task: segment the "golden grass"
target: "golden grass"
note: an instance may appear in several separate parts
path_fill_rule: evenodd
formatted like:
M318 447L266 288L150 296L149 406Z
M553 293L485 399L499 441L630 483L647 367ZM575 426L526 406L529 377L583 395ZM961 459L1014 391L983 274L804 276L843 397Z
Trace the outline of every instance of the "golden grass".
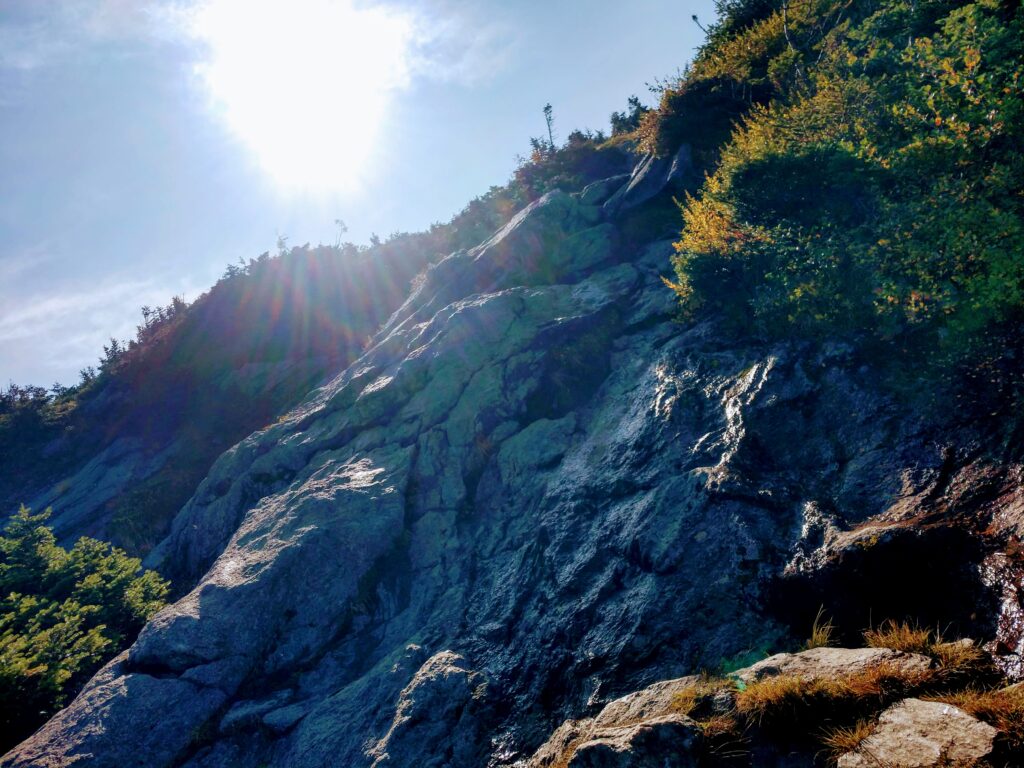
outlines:
M690 715L701 701L719 691L731 688L734 684L723 678L715 677L706 673L702 673L697 681L676 692L669 704L668 711L683 715Z
M766 720L778 719L783 715L791 715L807 707L815 700L832 698L834 694L834 681L823 679L807 679L802 677L789 675L780 675L762 679L749 684L745 689L737 693L735 704L737 712L750 720L760 723Z
M989 676L994 671L990 659L980 647L973 642L964 640L951 642L944 641L940 632L903 622L886 621L876 629L868 630L864 633L865 642L869 647L884 648L926 655L934 659L937 666L937 677L947 685L952 685L956 678Z
M741 728L736 718L731 715L716 715L698 722L704 736L711 741L722 737L734 737L740 732Z
M847 727L834 727L826 729L821 738L823 745L836 757L845 753L853 751L874 732L876 725L874 721L869 719L861 719L851 726Z
M833 642L835 627L831 619L825 617L823 606L818 612L812 626L811 636L805 645L806 649L810 649L830 646Z
M933 635L932 631L906 622L898 623L892 620L888 620L875 629L869 629L863 633L865 642L869 647L878 648L886 648L900 651L917 653L928 654L934 645L942 642L937 633Z
M669 711L675 713L686 716L690 715L696 707L698 700L698 695L696 690L696 686L689 686L675 693L669 705Z
M862 710L876 710L897 699L923 689L936 680L936 672L932 670L909 670L893 664L882 664L859 672L831 679L781 675L755 681L736 694L736 710L757 724L794 722L801 721L804 725L816 721L820 722L835 717L846 719Z
M985 652L974 643L958 642L945 643L939 642L932 646L929 653L934 657L942 670L949 672L955 672L974 673L991 666L991 661Z
M970 689L938 696L924 697L928 700L951 704L988 723L1000 731L1012 747L1019 748L1024 747L1024 688L1006 688L998 690L984 690Z

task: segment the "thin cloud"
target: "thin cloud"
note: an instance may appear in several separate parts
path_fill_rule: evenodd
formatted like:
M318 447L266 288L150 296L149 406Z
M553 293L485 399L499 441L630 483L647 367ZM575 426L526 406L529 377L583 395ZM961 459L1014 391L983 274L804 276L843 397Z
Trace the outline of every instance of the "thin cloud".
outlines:
M32 370L35 376L62 376L70 368L95 364L105 343L112 337L126 339L132 336L140 319L138 308L145 304L154 305L166 304L175 292L169 281L121 279L108 281L97 286L75 286L60 292L26 296L3 296L0 314L0 358L16 370ZM40 350L46 350L46 357L40 357ZM186 293L186 298L196 295Z
M458 4L418 3L409 6L416 20L416 46L413 53L412 66L415 74L429 79L466 85L475 85L489 81L506 70L512 61L519 43L516 26L503 17L496 6L483 9L478 5Z
M165 0L66 0L60 3L41 3L36 0L11 0L0 19L0 68L27 71L67 61L90 46L141 41L158 41L167 37L161 32L176 4Z

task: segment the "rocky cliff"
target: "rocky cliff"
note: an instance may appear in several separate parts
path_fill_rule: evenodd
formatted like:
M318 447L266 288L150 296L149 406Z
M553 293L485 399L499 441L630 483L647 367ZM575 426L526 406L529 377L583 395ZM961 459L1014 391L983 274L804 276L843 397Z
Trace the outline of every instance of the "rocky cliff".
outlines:
M1021 523L1020 469L968 426L903 407L881 389L872 368L845 345L740 341L720 335L713 320L679 323L673 297L662 283L672 243L634 237L625 220L686 175L683 155L575 194L548 193L485 243L436 263L359 359L275 424L248 437L219 457L148 562L192 589L151 621L132 648L109 664L67 708L0 762L4 766L322 766L499 766L525 762L566 718L593 716L610 700L660 680L758 658L806 630L822 604L848 633L890 616L936 622L989 639L1005 670L1016 671L1020 627L1017 565L1004 547Z
M124 343L120 354L105 361L99 376L45 407L0 419L0 506L13 512L22 502L37 510L53 507L52 525L59 538L68 545L82 535L96 536L142 556L166 536L172 519L223 451L300 402L308 392L361 354L364 342L405 299L411 278L437 257L428 236L399 236L364 250L353 246L284 249L275 258L266 254L244 266L232 265L218 283L188 306L179 298L158 314L146 307L138 339Z

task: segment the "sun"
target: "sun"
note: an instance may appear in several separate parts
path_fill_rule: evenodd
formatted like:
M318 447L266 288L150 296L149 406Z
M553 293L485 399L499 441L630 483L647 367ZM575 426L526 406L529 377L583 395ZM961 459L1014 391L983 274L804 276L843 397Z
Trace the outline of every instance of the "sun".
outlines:
M196 69L211 98L212 106L280 187L308 191L341 191L354 189L377 142L389 106L397 92L408 85L415 25L412 17L396 9L343 0L206 0L195 9L190 23L192 34L203 44L206 54Z

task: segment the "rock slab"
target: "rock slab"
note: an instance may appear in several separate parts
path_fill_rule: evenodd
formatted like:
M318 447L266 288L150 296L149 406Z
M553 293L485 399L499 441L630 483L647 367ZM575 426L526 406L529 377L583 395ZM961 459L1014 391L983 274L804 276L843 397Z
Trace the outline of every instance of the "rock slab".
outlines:
M888 709L880 716L877 728L856 750L839 757L838 768L876 768L881 765L887 768L938 768L942 766L971 765L991 754L997 730L952 705L915 699L907 699Z

